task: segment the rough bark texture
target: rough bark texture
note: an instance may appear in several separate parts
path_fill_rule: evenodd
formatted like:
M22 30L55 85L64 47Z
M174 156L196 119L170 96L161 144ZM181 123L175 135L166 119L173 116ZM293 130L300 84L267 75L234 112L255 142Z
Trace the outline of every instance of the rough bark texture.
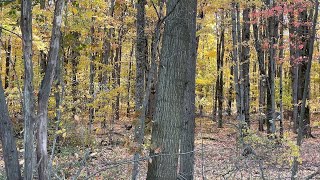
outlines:
M188 21L188 32L190 37L189 42L188 50L185 50L189 53L186 65L186 87L184 90L184 114L182 124L181 138L180 145L180 153L184 154L180 156L179 178L182 179L192 180L194 172L194 152L195 126L195 83L196 65L197 53L199 38L196 37L196 16L197 0L191 0L187 10L188 10L189 14ZM223 61L224 47L224 37L222 37L222 44L223 48L221 58ZM222 103L220 107L222 110ZM222 75L222 71L220 75Z
M147 180L176 180L178 176L177 172L178 164L179 140L181 139L181 127L186 131L190 128L189 132L194 132L192 115L186 115L186 108L194 108L194 105L188 105L195 99L186 100L184 96L188 93L188 95L195 92L190 92L195 87L191 87L194 79L188 80L189 74L194 70L188 69L193 67L186 67L190 63L194 63L195 51L196 39L195 34L196 24L195 26L196 9L197 5L196 0L189 0L183 1L177 0L167 1L167 17L165 25L162 44L160 68L157 96L157 105L153 123L151 151L152 161L149 162L148 167ZM186 150L193 147L193 134L185 137L192 143L188 144L185 141L181 143L189 147ZM168 154L165 156L155 156L159 154ZM184 121L186 116L188 116L188 120ZM182 169L181 173L186 171ZM190 175L190 170L187 175ZM190 111L195 111L190 109Z
M24 89L23 93L24 99L23 97L24 103L23 101L24 109L24 149L25 147L24 156L24 179L29 180L33 180L33 169L34 165L33 163L34 141L34 131L35 115L34 98L33 94L34 90L33 81L33 74L32 51L32 0L23 0L21 3L21 22L22 42L23 56L25 73L24 76Z
M47 169L48 163L47 142L48 134L47 136L48 116L48 102L50 94L55 72L56 64L57 64L60 45L60 38L61 34L60 30L62 21L62 16L64 4L64 0L57 0L56 2L54 14L53 27L51 37L48 64L46 70L45 75L42 81L38 97L38 113L39 119L37 136L38 140L37 147L37 160L39 164L38 167L38 178L42 180L48 179L48 173Z
M136 6L137 10L137 14L136 19L137 19L136 26L137 31L136 44L136 69L135 92L135 113L140 117L144 117L144 113L143 104L144 91L145 79L144 74L146 67L146 53L147 49L146 45L145 28L145 8L146 0L138 0ZM143 118L140 118L138 123L135 127L135 141L140 144L143 142L144 134L145 122ZM138 174L139 170L139 166L138 162L134 162L133 169L132 178L133 180L137 179ZM139 152L135 152L134 159L135 160L139 159Z
M144 28L145 28L145 7L146 1L144 0L138 0L138 3L136 4L137 12L137 20L136 24L137 28L136 51L136 75L135 96L135 109L136 113L140 113L139 111L142 105L143 98L144 92L145 79L144 74L146 67L146 48L147 50L146 44L146 40Z
M5 98L4 90L2 85L1 76L0 77L0 134L3 152L3 154L5 165L6 175L8 180L20 180L21 178L21 174L20 169L18 152L17 151L15 138L14 136L12 123L10 119L8 110Z

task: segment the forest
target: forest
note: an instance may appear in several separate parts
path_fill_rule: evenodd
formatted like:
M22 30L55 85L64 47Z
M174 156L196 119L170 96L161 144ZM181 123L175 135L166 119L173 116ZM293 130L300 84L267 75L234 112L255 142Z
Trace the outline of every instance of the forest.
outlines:
M17 0L0 0L0 180L46 180L133 179L161 180L270 179L320 179L320 65L319 0L313 0Z

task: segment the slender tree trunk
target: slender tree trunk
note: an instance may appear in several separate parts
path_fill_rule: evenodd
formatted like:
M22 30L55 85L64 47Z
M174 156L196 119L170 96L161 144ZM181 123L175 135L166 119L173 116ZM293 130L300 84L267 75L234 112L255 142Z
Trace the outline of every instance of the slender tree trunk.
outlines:
M309 44L314 42L312 41L315 41L311 39L311 32L312 34L310 27L302 23L299 28L298 32L300 40L303 44L303 48L300 51L300 56L305 61L302 61L299 67L298 74L299 72L298 79L298 94L297 99L298 97L298 102L301 102L303 99L305 88L304 86L301 86L301 84L305 84L305 82L307 79L306 74L307 76L308 62L308 58L313 55L310 54L311 50ZM304 113L306 114L301 114L302 112L302 107L300 103L298 107L299 111L299 119L298 128L302 127L302 131L303 136L310 137L312 137L311 133L309 109L310 109L309 105L306 105ZM309 14L309 18L307 10L305 10L299 13L299 22L305 22L305 23L309 22L310 16L313 17L313 12ZM302 116L304 117L303 121L301 121L304 125L300 126L300 117ZM309 97L309 88L310 90L309 84L306 88L307 92L307 94Z
M304 131L305 125L304 121L306 121L305 116L306 111L308 111L308 106L306 103L308 99L309 93L310 79L310 75L312 62L314 47L314 43L316 35L316 28L318 16L319 1L317 0L315 2L315 7L314 9L310 14L312 21L312 30L311 28L309 32L308 30L309 40L307 41L306 48L309 50L307 59L308 61L307 68L305 74L304 88L303 93L301 109L301 115L299 119L299 124L297 142L297 146L301 147L304 134ZM292 170L291 178L292 180L297 179L298 167L298 163L299 163L297 158L294 158L293 166L291 170ZM314 15L313 12L314 11L315 11Z
M268 69L267 98L267 117L268 129L268 133L275 133L276 129L275 128L275 48L274 46L276 43L277 34L278 30L278 26L276 21L276 17L269 17L268 20L268 25L269 45L268 59L269 61L268 65ZM274 5L271 0L267 0L267 4L271 9Z
M243 11L243 19L242 40L241 61L242 66L241 67L242 74L241 78L243 78L243 94L242 98L244 102L243 103L243 113L245 118L245 122L246 122L248 127L250 127L250 79L249 75L250 67L250 49L249 45L250 35L250 17L249 19L250 8L245 8Z
M216 94L218 105L218 127L221 128L222 128L222 120L223 102L223 98L224 100L223 93L223 84L224 86L223 77L223 68L224 50L224 34L225 28L223 23L224 19L224 12L222 12L221 22L221 24L217 25L221 27L219 37L217 38L219 38L217 46L217 71L218 73L216 91L217 89L217 96Z
M21 22L22 42L23 56L25 73L24 74L24 86L23 97L24 103L23 101L24 108L23 106L24 112L24 149L25 147L24 156L24 180L33 180L33 170L34 166L33 162L34 144L34 136L35 114L35 104L33 93L34 92L33 79L32 46L32 0L25 0L21 2Z
M237 12L238 12L236 3L234 1L232 4L232 14L231 12L232 20L232 40L233 48L232 57L234 65L233 69L234 79L234 83L236 95L236 99L237 115L237 119L240 120L241 109L241 105L240 101L241 97L240 91L239 76L238 68L239 70L238 54L239 56L238 50L239 52L238 46L237 37L241 35L237 33L239 32L237 29Z
M241 47L242 42L242 38L240 37L244 36L241 34L240 15L240 7L239 3L236 3L236 21L237 39L237 44L238 54L237 58L238 64L238 70L239 74L238 78L239 90L240 97L239 101L240 111L239 118L240 116L240 121L244 123L245 122L245 118L244 99L244 85L243 81L244 81L243 71L241 57L240 57L242 54L242 45ZM247 127L241 127L241 129L245 128Z
M90 133L92 129L92 125L94 121L94 117L95 109L93 106L94 98L95 100L94 93L94 87L95 89L94 83L95 71L95 67L94 63L96 54L92 49L92 51L90 55L90 68L89 81L90 79L89 86L89 93L90 95L89 100L90 104L89 111L89 129ZM93 23L91 27L91 44L94 48L95 44L95 39L94 37L95 29L94 27L95 19L96 18L92 17L92 23Z
M194 95L188 101L188 107L185 99L186 93L186 89L191 90L187 93L194 93L194 87L190 87L195 79L187 79L195 75L188 75L194 71L188 67L189 63L194 64L196 55L195 51L196 39L196 26L195 22L197 2L196 0L187 0L182 2L178 0L167 1L167 13L162 44L160 68L157 97L157 109L154 117L151 144L150 156L153 157L148 166L147 180L159 179L168 180L176 180L178 176L177 172L178 164L179 140L181 140L181 127L189 127L194 132L192 115L186 115L186 111L194 113L194 105L189 105L193 101ZM170 156L155 156L162 153L165 154L170 154ZM193 143L190 136L187 136L188 141ZM186 116L188 116L188 124L184 121ZM189 107L193 108L188 111ZM190 145L185 145L190 148Z
M294 13L289 13L289 31L290 37L289 35L290 41L290 62L291 68L292 88L292 93L293 113L293 120L292 118L293 124L293 130L296 134L298 125L297 120L298 122L298 100L297 96L298 84L298 67L299 65L294 61L298 58L299 54L299 51L296 51L296 47L297 45L295 43L297 36L296 32L296 28L294 26Z
M13 127L12 123L10 119L7 105L1 79L1 74L0 76L0 132L2 147L5 166L6 175L8 180L18 180L22 179L21 174L19 162L19 158L16 146L16 141L14 136Z
M80 33L76 32L71 32L72 36L73 40L74 38L73 44L71 47L71 68L72 74L71 93L73 101L72 110L73 116L77 115L77 108L78 94L78 80L77 76L78 70L78 66L80 57L80 53L78 48L80 44L79 40L80 36Z
M145 8L146 0L138 0L136 5L137 11L136 20L137 18L136 27L137 31L136 42L136 53L135 51L136 59L136 69L135 92L135 113L140 116L138 125L135 126L135 142L141 145L143 143L144 135L145 122L143 118L146 115L142 114L145 113L143 107L144 88L145 80L144 74L146 66L146 59L147 61L146 54L147 49L146 45L145 28ZM138 176L139 170L139 166L138 162L134 162L132 176L132 180L136 180ZM134 156L134 160L137 161L139 158L139 152L137 151Z
M283 133L284 129L283 124L283 61L282 63L284 56L284 42L283 38L284 28L283 22L284 24L284 19L283 13L282 13L279 18L280 24L280 28L279 45L279 62L280 60L279 73L280 78L279 87L279 95L280 103L279 101L280 111L280 138L283 138Z
M266 77L265 66L264 57L264 53L261 46L262 40L261 42L262 37L263 39L261 30L259 30L257 22L253 24L253 33L254 37L255 47L257 54L259 66L259 76L260 74L259 83L259 112L261 115L266 112L264 110L265 108L265 93ZM265 118L260 117L259 124L259 131L264 131L264 127L263 126L265 119ZM254 6L253 11L255 11L256 10ZM262 21L261 19L261 23L262 25Z
M48 136L47 134L48 128L47 130L48 122L48 103L50 94L55 72L55 69L58 61L60 45L60 38L61 34L60 30L62 22L62 17L64 4L64 0L57 0L55 7L53 25L50 44L49 57L45 75L42 81L38 97L38 114L39 118L38 129L37 135L38 135L37 151L38 171L38 178L42 180L48 179L48 170L47 168L48 164L47 141Z
M9 86L10 73L10 69L11 53L11 37L8 42L6 53L6 57L5 66L6 70L5 68L6 75L5 73L5 82L4 89L7 89Z
M130 113L131 109L130 105L131 93L131 86L132 70L132 60L134 49L134 43L132 43L132 48L130 54L129 62L128 73L128 77L127 82L128 80L127 89L127 110L126 117L130 117Z

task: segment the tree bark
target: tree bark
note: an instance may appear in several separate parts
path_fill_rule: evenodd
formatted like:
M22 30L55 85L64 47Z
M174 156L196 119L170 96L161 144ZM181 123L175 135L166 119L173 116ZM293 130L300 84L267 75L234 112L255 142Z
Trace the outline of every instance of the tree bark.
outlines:
M221 19L221 23L222 24L216 25L221 27L220 31L220 35L219 33L216 34L220 37L216 37L218 38L217 45L217 71L218 73L216 85L216 94L218 105L218 127L221 128L223 123L222 120L223 102L224 97L223 96L223 84L224 86L223 77L223 63L225 47L224 46L224 34L225 28L223 22L225 18L224 17L224 12L222 12Z
M34 90L33 81L33 74L32 51L32 0L23 0L21 3L21 22L22 42L23 56L25 73L24 74L24 86L23 97L24 103L23 101L24 108L23 106L24 112L24 149L25 147L24 156L24 179L29 180L33 180L33 170L34 166L33 162L34 144L34 134L35 114L35 110L34 103L35 103L33 94Z
M275 133L276 129L275 128L275 53L276 51L274 46L276 43L278 28L278 24L275 16L268 18L268 32L269 42L268 61L269 59L268 66L268 72L267 93L267 115L268 133ZM274 5L271 0L267 0L267 4L271 9Z
M5 166L6 175L8 180L18 180L22 179L21 177L21 173L20 169L18 152L17 151L16 142L13 131L13 126L9 116L8 108L6 103L4 91L2 84L1 78L1 74L0 77L0 131L2 147Z
M241 31L238 31L237 28L237 16L238 8L235 2L233 2L232 5L232 11L231 15L232 19L232 45L233 43L232 57L234 66L233 69L234 83L236 95L236 99L237 115L237 119L240 120L241 109L241 105L240 101L241 97L240 91L239 76L239 63L238 59L239 53L237 38L237 37L241 35L237 33Z
M189 103L195 100L191 96L187 106L185 97L187 88L189 96L192 92L192 80L186 78L193 76L188 74L194 70L188 69L193 67L187 67L189 63L193 64L195 60L196 30L196 26L195 22L197 2L193 0L182 1L178 0L167 1L167 15L162 42L160 69L157 96L157 102L156 111L153 124L150 155L152 158L148 165L147 180L153 179L176 180L178 176L177 172L178 164L179 141L181 138L181 127L190 128L193 132L192 123L193 125L192 115L184 113L192 106L194 109L194 104L189 106ZM193 143L190 136L187 137L187 140ZM160 154L170 154L166 156L155 156ZM188 116L187 124L183 119ZM183 144L189 147L191 145ZM195 110L190 109L191 112Z
M311 16L312 22L312 30L311 28L309 32L308 30L309 39L307 42L306 47L309 51L308 52L307 60L308 60L307 64L307 68L305 73L305 77L302 101L301 110L301 114L299 120L299 124L297 141L297 145L301 148L303 137L305 132L304 127L305 129L305 122L307 117L305 117L306 113L307 110L308 112L308 106L306 103L308 99L309 93L310 79L310 75L312 62L314 47L314 43L316 36L316 28L318 16L319 1L317 0L315 2L315 7L310 16ZM298 165L298 160L296 156L294 159L292 170L291 179L297 179ZM314 15L313 11L315 11Z
M135 91L135 114L139 116L139 121L134 130L135 142L140 145L143 143L144 135L145 122L144 118L145 114L143 104L144 91L145 79L144 74L146 67L146 60L147 62L146 53L147 49L146 45L145 26L145 8L146 0L138 0L136 4L137 13L136 18L137 22L136 23L137 34L136 39L136 68ZM139 171L139 166L138 162L134 162L133 167L132 180L137 179ZM137 151L134 155L134 159L135 161L139 159L139 152Z
M255 49L257 53L258 62L259 66L259 76L260 74L259 81L259 112L261 115L266 112L264 111L265 107L266 82L266 73L265 68L264 53L261 46L262 41L261 41L263 37L262 36L261 30L259 30L258 24L258 22L253 24L253 33L254 37ZM266 118L260 118L259 123L259 131L264 131L264 127L263 127L265 119ZM254 6L253 11L257 10L256 9ZM262 19L261 22L260 27L263 21Z
M243 100L243 113L245 118L245 122L246 122L248 127L250 127L250 79L249 75L250 69L250 49L249 45L250 35L250 17L249 19L250 8L245 8L243 11L243 19L242 40L241 61L241 66L242 74L241 78L243 78L243 96L241 97Z
M48 179L48 157L47 148L48 128L47 130L48 122L48 103L52 85L53 81L59 53L60 45L60 38L61 34L60 30L62 22L62 17L64 4L64 0L57 0L55 7L53 25L51 37L49 54L48 63L46 70L45 75L41 83L38 98L38 113L39 119L37 137L38 138L37 149L38 171L38 178L42 180Z
M180 145L180 154L181 152L180 158L179 177L182 179L192 180L194 173L194 160L195 152L194 154L195 126L195 82L196 66L197 52L199 41L199 37L196 37L196 24L197 0L191 0L189 6L187 7L190 13L189 14L188 25L188 32L190 37L188 50L185 50L189 53L186 65L186 87L184 90L184 114L182 124L181 136ZM221 61L223 61L224 49L224 31L221 35L222 40ZM220 72L221 80L222 77L223 72ZM220 101L220 109L222 109L222 104ZM224 65L222 63L221 67ZM219 83L223 83L222 81Z

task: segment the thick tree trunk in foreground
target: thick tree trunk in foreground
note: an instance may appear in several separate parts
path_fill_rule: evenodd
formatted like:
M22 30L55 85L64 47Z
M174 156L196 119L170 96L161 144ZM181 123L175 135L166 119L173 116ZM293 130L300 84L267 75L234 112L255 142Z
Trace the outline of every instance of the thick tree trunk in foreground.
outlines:
M190 38L189 46L187 52L189 52L188 58L186 64L186 87L184 91L184 115L182 123L181 137L180 144L180 153L187 153L180 156L179 178L183 179L192 180L194 172L194 152L195 126L195 82L196 66L197 52L199 40L199 37L196 37L196 10L197 4L196 0L192 0L194 1L190 1L190 5L188 8L190 13L188 21ZM222 45L223 47L221 60L223 60L224 48L224 36L222 41L223 41ZM220 108L222 108L222 104L220 104ZM222 72L221 73L221 80L222 78Z
M35 104L33 93L34 93L33 78L33 74L32 51L32 0L23 0L21 3L21 22L22 42L23 56L25 73L24 76L24 89L23 93L24 99L23 106L24 112L24 149L25 147L24 156L24 180L33 180L33 171L34 163L33 165L34 142L34 137L35 111L34 102Z
M184 113L189 110L194 112L194 105L188 105L195 99L186 100L184 96L193 93L194 87L191 87L194 80L187 79L193 70L187 68L195 68L193 67L188 67L188 64L194 64L195 58L195 54L196 36L195 32L196 28L195 22L197 5L196 0L184 0L183 2L179 0L167 1L167 17L165 25L162 45L161 56L160 71L158 85L156 113L154 117L151 144L150 156L152 157L152 161L149 161L147 177L148 180L176 180L178 176L177 171L178 165L179 141L181 138L181 127L185 127L185 131L193 132L194 115ZM191 135L185 136L191 144L185 144L188 148L193 148L193 140L190 139L195 135ZM160 154L170 154L165 156L155 156ZM185 172L181 167L181 174ZM180 143L187 143L185 140ZM185 89L189 89L187 94ZM188 116L188 120L184 118ZM193 162L193 158L187 157L191 159ZM189 177L193 175L187 174Z
M21 178L21 173L20 169L18 153L17 151L15 138L14 136L12 123L10 119L3 88L1 78L1 74L0 76L0 134L3 152L3 154L5 165L6 175L8 180L20 180Z
M39 164L38 167L38 177L40 180L44 180L48 179L48 157L47 148L48 128L47 130L48 122L48 103L50 94L55 72L56 64L57 64L60 46L60 38L61 34L60 30L62 21L62 16L64 4L64 0L57 0L56 2L54 14L53 27L51 36L49 56L48 63L46 70L45 75L41 83L38 99L38 110L39 116L38 129L37 136L38 134L37 153L37 160Z

